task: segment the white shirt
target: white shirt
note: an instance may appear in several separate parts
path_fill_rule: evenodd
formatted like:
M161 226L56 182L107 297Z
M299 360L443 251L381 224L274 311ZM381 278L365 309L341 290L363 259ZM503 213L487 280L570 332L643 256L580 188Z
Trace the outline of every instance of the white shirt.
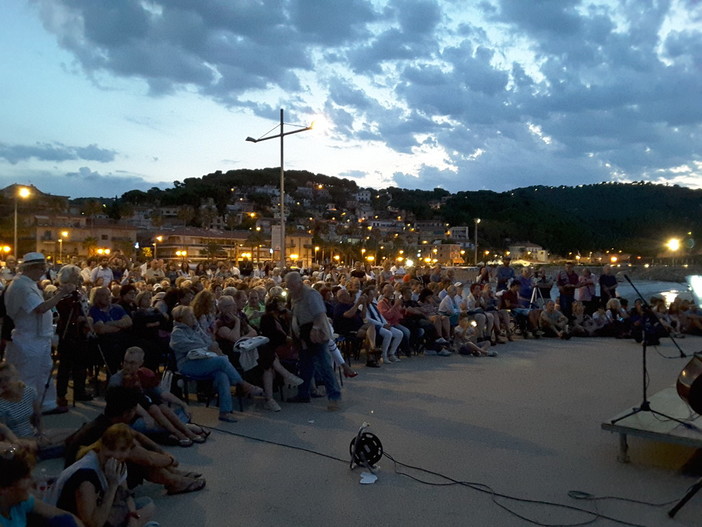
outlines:
M455 301L460 298L456 294L453 299L447 294L442 300L438 308L438 312L441 314L448 315L456 314L460 313L460 304Z
M5 303L8 314L15 324L15 331L20 334L30 336L49 337L53 336L52 317L51 309L43 313L35 313L35 308L44 302L43 295L35 281L25 275L19 274L11 283L5 295Z
M113 279L114 277L112 270L108 267L103 269L102 266L98 266L92 270L91 275L91 283L93 284L97 283L97 278L102 277L103 279L103 286L107 287Z

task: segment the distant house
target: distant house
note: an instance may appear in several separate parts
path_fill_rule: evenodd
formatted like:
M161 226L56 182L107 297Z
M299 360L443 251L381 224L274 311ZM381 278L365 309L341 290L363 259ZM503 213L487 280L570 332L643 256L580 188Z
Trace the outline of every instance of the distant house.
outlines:
M83 257L99 250L113 252L118 249L128 254L133 249L137 239L137 228L131 225L119 224L109 220L97 219L93 220L82 216L57 216L35 215L34 219L33 232L35 243L35 250L42 253L56 261L61 260L65 262L70 257Z
M539 245L531 242L517 242L509 245L508 250L513 259L519 259L537 262L548 262L548 252Z

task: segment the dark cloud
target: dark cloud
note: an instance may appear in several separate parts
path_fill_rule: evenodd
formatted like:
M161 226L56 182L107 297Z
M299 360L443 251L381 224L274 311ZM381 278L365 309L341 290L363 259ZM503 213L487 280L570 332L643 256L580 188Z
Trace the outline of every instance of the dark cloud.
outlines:
M377 19L377 15L371 3L366 0L346 0L339 2L312 0L290 0L289 7L293 26L308 39L327 45L336 46L351 40L355 41L365 38L368 34L367 24Z
M44 192L53 194L64 195L70 194L71 198L82 197L100 197L119 196L128 191L136 189L145 191L153 187L163 188L172 187L172 182L155 182L146 180L143 176L124 172L118 173L103 173L93 170L88 167L80 167L76 172L43 171L35 171L27 174L26 179Z
M115 151L101 148L94 144L82 147L64 145L60 143L37 143L34 145L12 145L5 143L0 143L0 157L5 159L12 164L16 164L20 162L35 159L41 161L53 161L60 162L74 160L81 160L103 162L109 162L114 160L116 155Z
M398 153L411 153L423 143L444 149L446 160L457 172L426 167L420 176L457 190L462 185L487 188L537 183L550 184L595 182L614 177L669 173L678 165L700 160L699 136L702 131L702 31L690 23L702 20L702 6L693 0L628 0L598 3L569 0L495 0L470 3L429 0L346 1L286 0L225 2L218 0L152 2L132 0L105 5L89 0L39 0L46 25L89 75L104 72L146 81L154 95L192 89L226 106L242 108L266 118L276 114L283 96L291 116L311 109L311 98L321 98L337 140L381 141ZM103 161L116 154L93 146L84 150L54 144L20 148L0 144L0 156L13 163L29 158ZM668 20L674 7L685 14L686 27L678 28ZM412 176L398 174L396 182L410 181Z

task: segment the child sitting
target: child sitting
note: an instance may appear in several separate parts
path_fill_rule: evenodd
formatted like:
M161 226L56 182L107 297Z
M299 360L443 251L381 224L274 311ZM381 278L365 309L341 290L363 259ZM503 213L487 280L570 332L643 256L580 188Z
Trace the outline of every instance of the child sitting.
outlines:
M484 340L478 343L476 336L477 332L473 324L475 323L467 316L461 316L458 325L454 330L453 346L455 351L463 355L470 355L478 357L482 357L487 356L494 357L498 355L494 350L489 350L491 344L489 340Z

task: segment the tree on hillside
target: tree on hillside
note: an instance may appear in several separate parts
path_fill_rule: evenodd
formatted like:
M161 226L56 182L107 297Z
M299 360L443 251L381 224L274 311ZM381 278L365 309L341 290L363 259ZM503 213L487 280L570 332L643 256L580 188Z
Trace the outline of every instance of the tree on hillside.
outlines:
M92 228L94 228L95 220L95 216L101 212L103 208L100 202L94 199L90 199L85 201L82 208L82 212L89 218Z
M217 216L217 212L216 208L212 205L205 205L200 207L199 212L199 217L202 228L209 229L211 228L211 225Z
M195 217L195 212L194 208L190 205L184 205L179 208L177 214L178 219L182 221L184 227L188 225Z
M163 213L160 208L154 208L151 212L150 218L151 222L154 227L159 228L163 225L164 221Z

